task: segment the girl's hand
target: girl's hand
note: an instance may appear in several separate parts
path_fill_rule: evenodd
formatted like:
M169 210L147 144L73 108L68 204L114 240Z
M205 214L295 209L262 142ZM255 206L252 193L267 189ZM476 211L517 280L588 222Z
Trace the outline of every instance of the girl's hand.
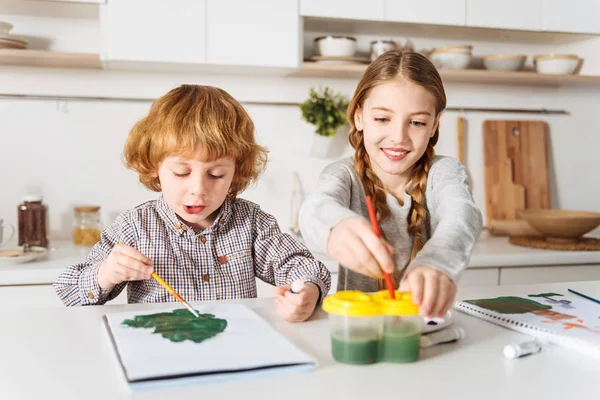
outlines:
M443 317L453 303L456 295L456 286L452 280L445 274L437 270L423 266L418 266L411 269L406 276L402 279L399 290L407 292L411 291L413 302L420 307L420 315L428 317Z
M306 320L312 315L319 297L319 288L314 284L309 282L304 284L304 289L299 293L294 293L290 292L291 285L280 286L275 288L277 307L277 313L285 320L289 322L301 322Z
M112 250L109 256L99 266L97 279L101 289L108 290L125 281L132 281L137 280L150 279L153 271L152 262L149 258L140 253L137 249L123 244L118 244Z
M332 228L328 242L327 253L333 258L345 267L367 276L374 278L382 278L384 272L392 273L394 269L393 261L390 255L394 249L384 240L379 238L373 233L372 228L368 221L360 217L346 218Z

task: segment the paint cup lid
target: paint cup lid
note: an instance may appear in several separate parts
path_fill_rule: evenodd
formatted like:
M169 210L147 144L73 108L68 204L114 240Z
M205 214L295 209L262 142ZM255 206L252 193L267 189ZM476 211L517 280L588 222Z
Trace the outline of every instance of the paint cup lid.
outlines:
M349 290L351 291L340 291L326 297L323 302L323 310L330 314L354 317L367 317L381 315L380 306L370 295L363 292Z
M372 294L372 297L381 304L381 312L385 315L402 316L419 315L419 307L412 302L412 295L408 292L395 291L395 299L391 299L388 290L383 290Z

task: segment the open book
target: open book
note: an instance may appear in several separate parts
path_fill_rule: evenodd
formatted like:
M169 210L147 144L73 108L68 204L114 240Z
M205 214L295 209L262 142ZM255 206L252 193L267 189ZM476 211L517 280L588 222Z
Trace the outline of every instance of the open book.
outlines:
M315 367L316 360L298 348L250 308L237 304L213 304L196 308L202 318L196 318L188 311L175 305L173 309L105 314L104 320L127 380L133 387L150 386L159 383L173 383L178 381L221 380L240 376L261 374L284 370L307 370Z
M457 302L455 308L459 311L522 333L530 335L535 337L543 342L550 342L600 358L600 305L581 298L551 292L518 296L507 296L485 299L466 300Z

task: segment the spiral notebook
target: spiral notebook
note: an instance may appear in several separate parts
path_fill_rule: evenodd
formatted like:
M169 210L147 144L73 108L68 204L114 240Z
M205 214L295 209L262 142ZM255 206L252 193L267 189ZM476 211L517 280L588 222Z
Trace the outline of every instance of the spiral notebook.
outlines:
M455 306L458 311L537 338L543 342L549 342L593 356L600 358L600 305L584 299L552 292L519 296L505 296L493 298L458 301Z

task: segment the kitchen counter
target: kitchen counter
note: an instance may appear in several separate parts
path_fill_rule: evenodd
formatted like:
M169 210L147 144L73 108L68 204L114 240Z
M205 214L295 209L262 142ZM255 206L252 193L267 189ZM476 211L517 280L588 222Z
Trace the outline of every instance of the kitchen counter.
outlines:
M423 349L419 361L409 364L378 364L363 366L350 366L337 363L332 359L327 316L321 309L305 323L286 323L276 315L274 298L235 300L253 309L276 329L305 351L317 358L318 366L310 372L281 374L206 384L172 386L151 390L132 391L127 384L101 319L103 314L136 310L159 310L179 306L170 304L109 305L93 307L55 308L42 310L8 308L1 311L3 320L11 329L0 329L0 342L5 343L0 363L0 398L36 399L60 395L60 399L195 399L202 398L287 399L354 399L411 397L417 399L589 399L595 397L600 367L598 360L565 348L553 346L542 352L522 359L510 360L503 357L502 350L506 344L527 341L530 337L455 311L454 325L463 327L467 337L459 342ZM567 287L600 298L600 281L553 284L459 289L458 297L462 299L527 293L564 292Z
M468 268L473 269L495 268L503 267L569 265L600 264L600 252L586 251L571 252L534 249L511 245L506 237L494 237L484 232L476 244ZM87 256L89 249L76 247L69 241L58 241L51 244L52 250L48 253L48 257L44 260L9 266L0 266L0 285L47 285L53 283L57 277L68 265L80 262ZM322 261L333 274L337 274L337 263L321 253L316 253L315 257Z

